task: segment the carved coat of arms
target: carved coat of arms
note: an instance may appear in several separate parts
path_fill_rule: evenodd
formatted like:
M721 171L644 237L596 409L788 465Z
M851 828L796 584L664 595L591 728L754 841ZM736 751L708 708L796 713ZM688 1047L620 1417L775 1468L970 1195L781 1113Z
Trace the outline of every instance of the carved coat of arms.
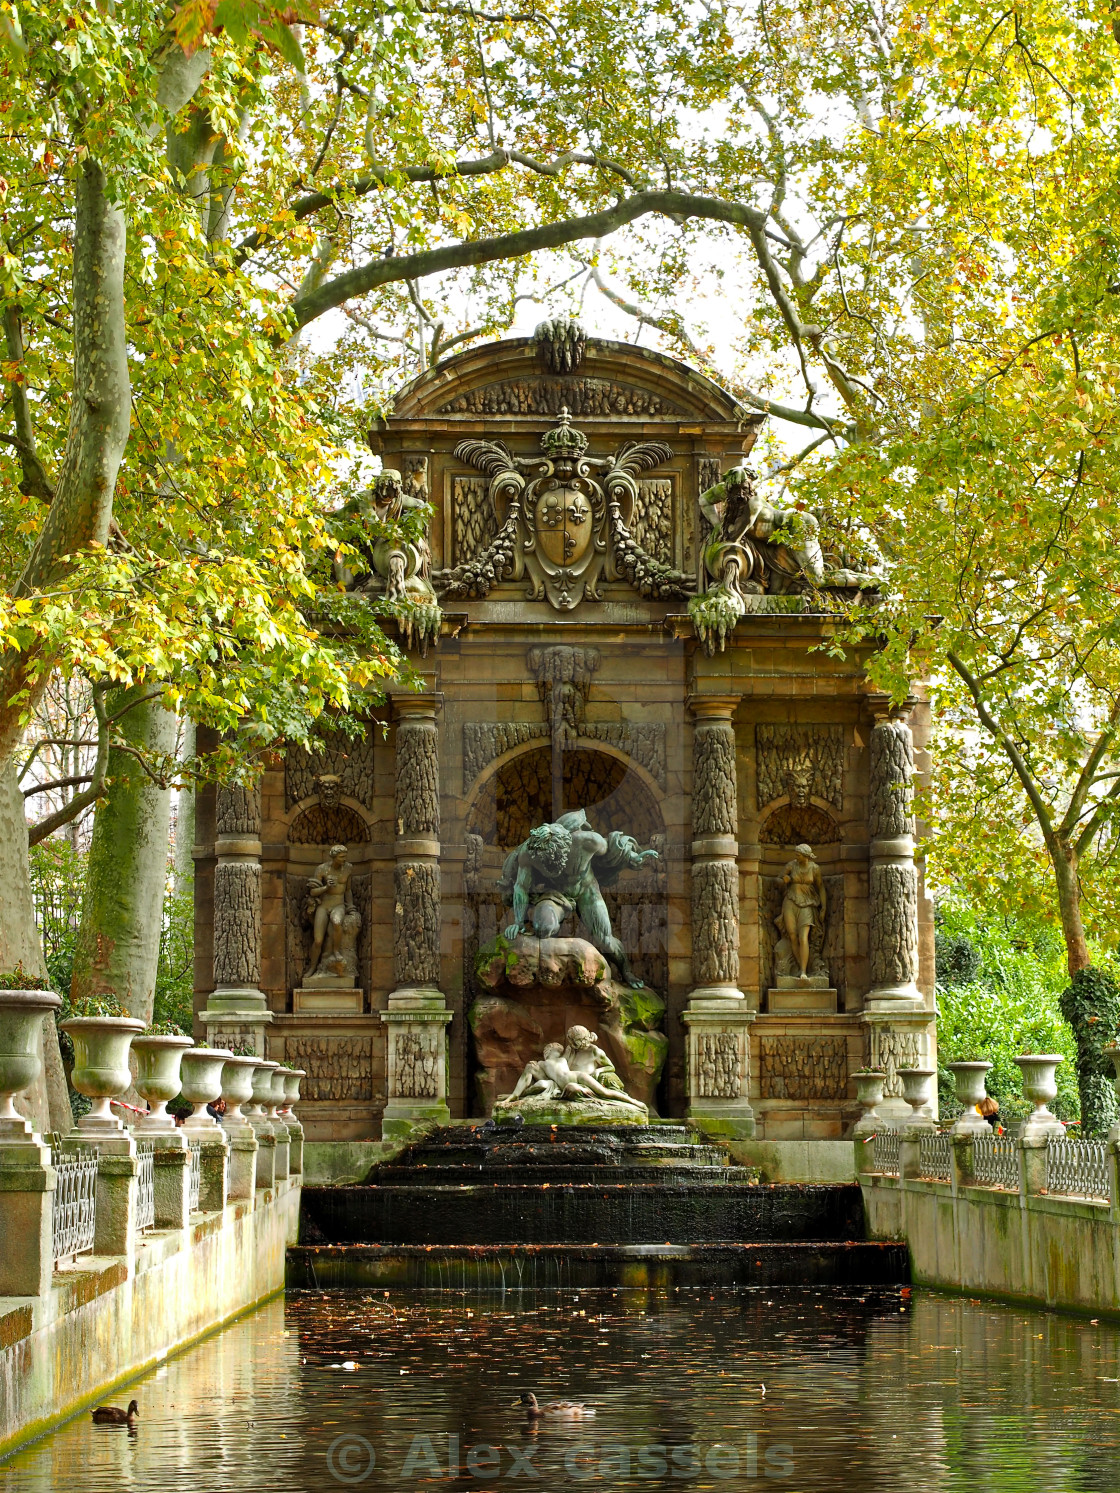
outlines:
M589 456L587 436L572 426L565 408L557 425L541 437L542 456L531 458L516 457L499 441L469 439L456 446L455 456L490 476L488 499L497 519L505 511L496 535L482 552L434 579L445 596L485 596L495 581L527 579L529 600L545 599L558 611L572 610L585 598L600 600L599 582L624 576L645 595L682 597L694 589L694 579L648 556L634 540L626 526L638 491L637 474L666 462L674 453L662 442L626 443L611 457Z

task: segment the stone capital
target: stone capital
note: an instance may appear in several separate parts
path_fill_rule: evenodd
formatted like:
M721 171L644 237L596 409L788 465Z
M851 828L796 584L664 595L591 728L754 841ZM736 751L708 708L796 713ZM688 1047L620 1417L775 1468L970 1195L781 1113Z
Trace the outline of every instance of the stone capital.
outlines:
M730 725L733 715L738 708L742 697L737 694L718 695L698 694L689 694L687 701L688 707L696 723L707 722L725 723Z
M894 702L889 693L869 688L864 697L874 725L881 725L893 720L906 721L918 703L917 696L909 695L900 702Z
M399 721L434 722L443 705L444 697L441 691L426 692L392 693L390 697L395 718Z

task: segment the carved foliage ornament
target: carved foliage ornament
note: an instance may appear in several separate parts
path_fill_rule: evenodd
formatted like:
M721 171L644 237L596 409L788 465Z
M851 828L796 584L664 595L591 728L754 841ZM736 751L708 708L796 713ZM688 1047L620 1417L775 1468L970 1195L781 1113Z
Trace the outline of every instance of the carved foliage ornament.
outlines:
M756 727L757 772L757 802L760 809L784 795L795 808L805 808L814 797L842 810L845 727L837 725L811 725L761 724Z
M505 508L505 520L485 549L434 578L447 597L484 597L498 580L528 580L529 599L545 599L558 611L572 610L586 597L598 601L600 581L624 577L644 596L682 598L694 589L694 579L652 557L636 541L627 524L639 498L638 474L662 464L673 455L670 447L660 442L625 443L611 458L587 455L587 437L571 425L567 409L562 409L559 423L541 437L543 456L531 459L515 457L502 442L470 439L456 446L455 456L490 476L489 499L495 515Z

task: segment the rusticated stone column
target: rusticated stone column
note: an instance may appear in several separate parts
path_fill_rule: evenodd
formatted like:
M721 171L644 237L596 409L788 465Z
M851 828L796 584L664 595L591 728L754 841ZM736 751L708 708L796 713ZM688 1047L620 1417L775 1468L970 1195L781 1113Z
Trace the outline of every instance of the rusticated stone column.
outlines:
M260 987L261 960L261 802L259 782L218 786L216 800L213 963L215 988L201 1017L207 1029L207 1042L219 1046L227 1042L244 1042L249 1035L257 1054L264 1056L264 1028L273 1020Z
M916 984L918 969L918 873L914 862L913 743L907 719L912 703L892 709L877 696L872 705L875 716L870 742L869 821L870 849L869 895L871 984L870 1001L921 1000Z
M689 1114L712 1133L753 1135L755 1121L749 1102L749 1032L754 1018L739 987L739 936L738 809L735 730L731 720L739 699L733 696L695 696L690 701L694 722L692 817L692 971L694 985L683 1020L688 1029Z
M441 918L439 737L436 717L442 701L438 694L395 695L396 720L394 969L395 988L381 1017L388 1029L388 1099L383 1121L384 1136L406 1134L415 1124L429 1120L445 1124L450 1118L447 1097L446 1027L452 1018L440 987Z
M874 724L870 730L868 816L870 847L869 884L869 930L870 988L863 1009L869 1033L868 1052L870 1066L887 1074L880 1113L891 1123L904 1124L910 1112L903 1099L899 1068L932 1066L931 1015L917 986L919 874L915 863L914 750L908 719L914 700L893 707L887 695L875 694L868 698Z

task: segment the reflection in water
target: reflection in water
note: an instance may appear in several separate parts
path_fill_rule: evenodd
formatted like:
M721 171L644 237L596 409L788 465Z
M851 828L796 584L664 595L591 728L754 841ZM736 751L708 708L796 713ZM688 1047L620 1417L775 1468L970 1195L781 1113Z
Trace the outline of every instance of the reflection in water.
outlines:
M360 1487L373 1490L517 1488L774 1488L904 1493L1114 1490L1120 1486L1120 1328L925 1293L752 1292L701 1293L592 1292L495 1297L298 1294L274 1301L118 1393L113 1403L137 1397L142 1418L136 1429L93 1427L87 1413L0 1465L0 1490L23 1493L72 1488L104 1493L188 1487L232 1493ZM594 1418L527 1423L516 1397L531 1388L543 1402L559 1397L589 1402Z

